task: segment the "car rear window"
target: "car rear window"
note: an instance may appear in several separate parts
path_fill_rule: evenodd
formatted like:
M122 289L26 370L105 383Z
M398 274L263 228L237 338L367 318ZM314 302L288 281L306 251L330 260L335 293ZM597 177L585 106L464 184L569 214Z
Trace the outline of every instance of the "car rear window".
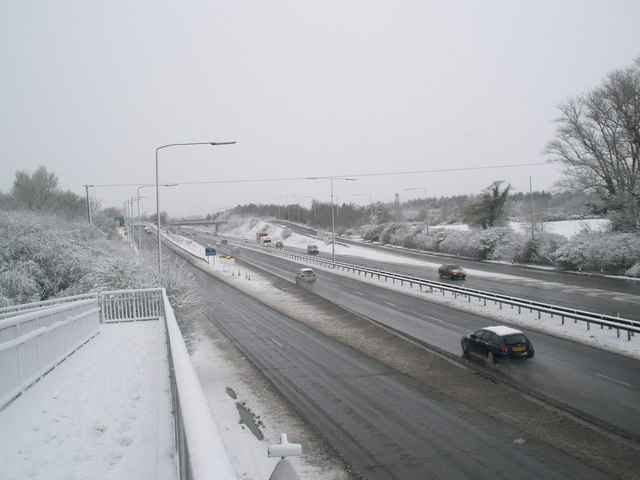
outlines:
M504 336L506 345L512 345L524 343L529 343L527 337L523 334L516 334L512 335Z

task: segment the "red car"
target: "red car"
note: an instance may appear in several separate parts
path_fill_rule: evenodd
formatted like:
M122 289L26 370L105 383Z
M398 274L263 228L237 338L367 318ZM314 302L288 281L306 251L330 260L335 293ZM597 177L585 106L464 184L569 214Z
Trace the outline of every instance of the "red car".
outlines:
M466 272L463 268L458 265L452 264L444 264L439 267L438 271L440 278L444 277L448 277L453 280L454 279L460 279L464 280L466 277Z

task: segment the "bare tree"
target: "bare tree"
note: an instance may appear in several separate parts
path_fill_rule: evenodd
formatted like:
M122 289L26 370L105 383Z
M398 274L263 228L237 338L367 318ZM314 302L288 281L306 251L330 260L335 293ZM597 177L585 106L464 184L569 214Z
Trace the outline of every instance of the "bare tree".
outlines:
M596 192L598 201L590 206L594 213L605 215L610 219L615 230L624 231L640 231L640 57L633 66L612 72L601 86L586 94L570 99L559 107L561 115L557 120L559 124L555 139L547 145L545 152L554 156L565 165L565 185L578 190Z
M47 171L46 167L40 166L32 175L27 171L17 171L11 194L19 206L28 210L41 211L47 207L47 203L51 201L58 192L58 177L53 173Z

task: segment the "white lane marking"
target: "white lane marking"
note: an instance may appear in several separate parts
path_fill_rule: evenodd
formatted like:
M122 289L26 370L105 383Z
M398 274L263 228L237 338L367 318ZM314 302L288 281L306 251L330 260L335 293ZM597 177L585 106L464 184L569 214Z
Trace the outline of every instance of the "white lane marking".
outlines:
M272 338L272 341L280 347L283 347L283 345L279 343L279 342Z
M385 302L386 304L392 307L396 307L398 306L394 304L389 302Z
M357 292L353 292L359 295L363 296L365 295L361 292L355 291Z
M620 384L633 388L637 388L633 385L610 377L597 373L595 373L595 375Z

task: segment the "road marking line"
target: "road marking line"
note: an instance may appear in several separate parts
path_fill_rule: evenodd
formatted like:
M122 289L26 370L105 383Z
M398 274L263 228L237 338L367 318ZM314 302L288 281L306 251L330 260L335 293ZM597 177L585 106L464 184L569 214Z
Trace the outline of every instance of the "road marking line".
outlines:
M356 292L358 291L354 292L355 293L359 295L363 296L365 295L361 292Z
M279 343L279 342L272 338L272 341L278 345L279 347L283 347L283 345Z
M386 304L393 307L397 307L398 306L394 304L389 302L385 302Z
M630 384L624 382L607 376L597 373L594 374L605 379L606 379L632 388L636 388L634 385Z

